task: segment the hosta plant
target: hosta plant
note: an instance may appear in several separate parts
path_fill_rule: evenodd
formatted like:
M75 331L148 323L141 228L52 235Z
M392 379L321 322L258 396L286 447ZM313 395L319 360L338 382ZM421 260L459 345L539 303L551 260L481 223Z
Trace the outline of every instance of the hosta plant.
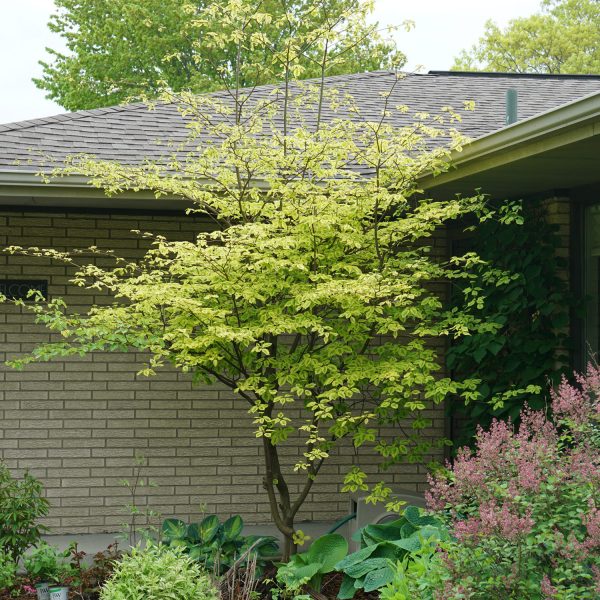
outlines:
M600 368L591 365L585 375L576 375L576 386L563 379L557 390L551 392L553 422L544 413L523 409L518 431L508 422L494 422L488 432L479 430L475 453L465 449L461 450L452 468L433 477L428 500L430 507L444 515L457 542L449 544L443 553L443 572L436 598L486 600L490 598L533 600L556 598L563 600L592 600L600 596Z
M289 562L279 566L277 573L277 579L285 586L288 591L298 591L305 585L314 590L318 591L321 586L323 575L333 571L336 564L345 557L348 551L348 544L344 537L335 533L325 535L315 540L307 552L295 554Z
M256 555L257 559L257 572L262 573L267 558L272 557L278 553L278 544L276 538L269 536L242 536L243 520L239 515L235 515L221 523L216 515L209 515L200 522L188 524L179 519L170 518L163 522L161 533L161 540L163 544L173 548L179 548L189 555L191 559L198 562L209 571L221 574L225 572L248 551Z
M359 589L368 593L381 588L394 579L394 564L420 551L424 544L447 539L448 535L441 520L431 516L423 515L417 507L410 506L405 509L402 518L383 524L366 526L354 534L354 539L361 542L361 549L351 554L336 564L336 569L344 573L342 584L338 595L339 599L352 599Z

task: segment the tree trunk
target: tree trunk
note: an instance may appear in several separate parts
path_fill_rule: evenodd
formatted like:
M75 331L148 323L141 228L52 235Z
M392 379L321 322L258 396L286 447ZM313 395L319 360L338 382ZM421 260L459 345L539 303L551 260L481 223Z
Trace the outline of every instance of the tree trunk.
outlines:
M284 537L282 560L286 563L297 549L293 541L294 529L294 516L288 487L280 467L278 454L276 446L272 444L270 439L263 437L263 448L265 456L266 472L263 483L268 496L271 515L274 523Z

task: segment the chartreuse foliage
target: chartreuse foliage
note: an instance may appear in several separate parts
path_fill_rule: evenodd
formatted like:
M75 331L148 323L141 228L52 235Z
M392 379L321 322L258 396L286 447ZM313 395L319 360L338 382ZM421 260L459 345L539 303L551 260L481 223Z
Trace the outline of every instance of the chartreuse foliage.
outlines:
M216 515L209 515L200 522L188 524L178 519L171 518L164 520L161 531L161 542L170 547L181 549L193 560L198 562L211 573L217 571L224 573L249 550L257 556L257 569L260 573L264 567L266 559L275 555L278 550L278 544L276 538L269 536L242 536L243 520L239 515L232 516L222 524Z
M323 465L340 444L373 445L388 462L419 460L431 449L423 432L431 423L422 413L449 396L474 397L477 380L456 381L439 375L440 358L430 339L453 338L494 329L467 310L445 307L442 288L429 283L469 279L468 270L480 260L473 252L444 261L434 257L433 238L447 223L467 216L505 219L506 213L486 211L481 197L435 201L415 195L419 176L447 169L449 154L464 142L453 126L460 115L448 107L439 115L416 113L390 99L397 83L379 99L382 109L377 121L367 119L350 96L320 81L304 84L289 84L301 72L305 47L321 51L322 77L327 72L328 48L344 35L330 25L289 39L283 52L268 55L270 60L252 63L242 48L265 48L271 43L262 30L267 15L251 2L229 1L220 13L228 25L209 42L218 48L235 42L240 50L236 70L270 69L284 80L266 95L237 87L219 95L165 94L164 101L177 103L189 121L190 141L175 149L168 165L153 164L131 167L75 156L55 176L81 173L110 195L127 190L150 190L157 196L185 198L214 222L215 231L199 234L194 241L173 241L147 233L152 248L134 262L117 257L97 262L82 261L79 254L11 247L7 251L54 257L76 267L75 286L109 292L116 300L77 314L60 298L28 304L39 320L63 338L41 346L12 365L98 351L145 351L152 357L140 374L151 376L165 364L191 375L195 382L219 382L233 390L247 407L264 452L264 483L273 521L285 537L284 559L292 551L295 519ZM279 447L287 442L304 448L292 469L303 476L296 495L288 485L289 469L280 463ZM357 467L348 474L346 489L368 488L365 474ZM379 437L380 425L395 427L404 434L386 442ZM381 483L372 489L371 499L394 501ZM477 288L465 286L467 308L479 302ZM389 122L393 113L405 120L401 128ZM489 278L505 276L490 268ZM301 408L302 422L291 420ZM211 7L198 18L210 18Z
M417 507L409 506L404 510L402 517L394 521L378 525L372 524L361 529L354 534L353 538L361 543L360 550L351 554L336 564L335 569L344 573L344 577L338 596L342 600L352 599L358 590L369 592L382 588L393 580L395 573L394 565L401 560L411 561L413 554L418 554L424 546L448 539L448 534L441 520L434 517L423 515Z
M478 333L457 340L447 352L447 365L458 377L469 376L479 379L478 399L469 403L455 402L449 407L460 423L460 430L454 436L461 446L472 442L478 425L487 428L494 418L517 420L525 401L535 410L544 409L546 402L546 389L548 378L557 385L568 363L568 320L572 299L565 281L559 274L567 269L566 261L558 256L557 248L560 241L555 228L547 222L543 204L532 200L527 202L516 221L501 224L494 220L486 221L462 243L479 255L486 262L511 271L511 275L502 286L489 278L487 268L481 264L473 266L474 278L467 285L478 287L486 301L481 308L471 308L472 315L484 316L488 321L497 323L498 330ZM465 290L457 289L454 299L454 306L463 307Z
M56 0L57 13L50 18L49 29L63 38L67 52L49 50L52 62L41 62L44 76L34 80L38 87L48 92L48 96L70 111L118 104L126 99L157 95L166 84L171 90L201 92L236 85L247 87L276 81L278 76L268 68L273 54L285 52L299 34L307 39L295 50L300 54L295 77L308 78L320 75L321 58L319 45L308 43L312 35L316 40L322 27L333 27L341 34L328 48L327 74L332 75L398 68L404 64L404 55L396 51L392 39L382 36L370 18L373 3L369 0L238 0L233 14L227 10L228 0L112 0L106 3L95 0ZM240 48L231 38L222 43L222 33L234 34L238 26L237 16L244 4L261 12L260 30ZM243 63L253 67L236 71L238 49L243 54Z
M307 552L294 554L290 562L280 565L277 572L277 579L285 586L288 591L298 591L305 585L315 590L321 590L322 576L334 570L336 564L345 557L348 551L348 544L344 537L338 534L327 534L315 540Z
M463 51L455 61L454 70L475 70L526 73L575 74L600 74L600 3L596 0L541 0L541 11L531 16L512 19L506 28L502 29L491 20L486 23L484 35L470 50Z
M143 549L135 547L117 563L113 575L101 588L100 600L183 600L219 600L219 595L208 574L203 571L198 564L182 553L169 548L150 545Z

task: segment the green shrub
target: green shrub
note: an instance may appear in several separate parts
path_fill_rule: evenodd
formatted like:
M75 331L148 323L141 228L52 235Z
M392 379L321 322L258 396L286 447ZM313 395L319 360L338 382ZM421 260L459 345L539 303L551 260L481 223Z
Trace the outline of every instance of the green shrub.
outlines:
M4 553L0 552L0 590L8 590L13 586L15 581L17 568L16 564L10 556Z
M21 480L14 479L6 465L0 461L0 551L9 555L15 563L29 547L38 544L42 532L45 528L37 523L40 518L48 514L49 506L48 502L42 495L43 490L42 485L38 480L26 472Z
M44 542L24 557L24 566L27 573L30 578L38 582L53 582L58 583L65 577L71 575L71 570L70 565L66 564L65 560L70 554L70 549L60 553L57 548Z
M112 576L101 589L100 600L219 600L219 594L208 575L188 556L174 549L151 545L143 549L137 546L118 563Z

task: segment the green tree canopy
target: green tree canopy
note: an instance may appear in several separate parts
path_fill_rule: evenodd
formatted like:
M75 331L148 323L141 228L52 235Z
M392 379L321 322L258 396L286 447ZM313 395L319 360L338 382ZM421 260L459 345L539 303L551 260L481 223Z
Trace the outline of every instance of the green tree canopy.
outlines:
M476 71L480 70L523 73L576 74L600 74L600 2L596 0L543 0L540 12L529 17L513 19L504 30L491 20L486 23L484 36L469 50L464 50L455 60L453 70Z
M379 34L377 24L369 24L366 19L372 11L372 1L365 0L262 0L260 9L272 18L262 23L254 38L240 48L234 43L212 44L222 32L222 17L227 1L220 0L55 0L59 11L51 17L49 28L64 38L68 51L64 53L48 49L53 61L43 63L43 77L34 81L38 87L48 92L47 96L69 110L87 109L112 105L147 95L155 95L166 86L175 91L203 92L232 86L237 75L236 85L247 87L276 81L279 76L266 68L254 68L239 74L234 73L234 65L239 63L236 53L240 50L245 63L269 65L273 56L286 49L288 40L315 31L324 24L343 33L328 47L327 74L332 75L401 67L406 59L391 42ZM307 36L297 62L295 77L305 79L320 74L321 48ZM269 44L257 43L259 36L269 40ZM345 16L350 9L354 18L349 22Z
M466 306L479 305L478 286L468 286L468 270L480 260L470 253L450 259L435 253L435 237L444 224L468 215L473 219L494 217L479 197L434 201L417 195L419 176L447 168L449 155L464 142L452 124L461 116L448 107L438 116L415 111L392 100L397 83L380 97L381 115L369 119L344 91L324 83L330 49L346 36L332 23L288 37L282 50L264 64L261 51L272 43L262 32L273 16L261 11L262 4L230 0L225 9L209 7L199 16L211 20L219 9L223 31L210 40L208 50L236 43L235 75L263 68L283 78L268 94L236 85L223 94L165 93L163 101L176 103L189 122L190 142L174 149L169 164L121 165L76 155L55 175L83 174L111 195L128 190L150 190L158 196L185 198L214 221L214 230L186 242L138 232L152 241L151 249L137 261L126 260L89 249L103 260L87 262L81 253L11 247L8 252L55 257L75 267L74 285L108 292L115 299L76 313L59 298L26 305L59 337L12 364L94 352L138 350L149 353L149 364L140 374L150 376L165 364L189 374L198 382L219 382L230 388L247 408L263 451L263 481L273 520L287 540L286 556L297 539L294 520L324 465L343 443L369 447L387 463L422 460L436 443L426 411L450 396L473 398L477 380L454 381L440 373L442 358L432 340L488 331L490 326L465 310L445 307L445 284L450 280L461 281ZM357 463L345 476L346 490L370 489L372 501L389 499L390 490L382 482L370 481ZM292 75L302 72L306 50L320 52L321 78L311 83L292 83ZM280 461L280 448L290 443L301 449L294 465ZM240 50L254 43L256 61ZM346 14L347 23L363 17L361 11ZM394 429L396 436L381 436L382 428ZM490 280L507 275L488 270ZM511 216L505 204L498 216Z

